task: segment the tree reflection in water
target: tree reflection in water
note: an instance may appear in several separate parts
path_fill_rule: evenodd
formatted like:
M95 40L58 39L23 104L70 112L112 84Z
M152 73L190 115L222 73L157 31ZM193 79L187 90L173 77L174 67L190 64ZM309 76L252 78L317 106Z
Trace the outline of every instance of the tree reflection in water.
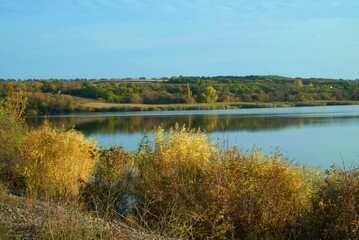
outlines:
M307 116L297 116L255 115L240 115L228 114L226 115L189 115L167 116L138 116L100 116L78 117L60 117L48 118L52 125L60 128L63 126L68 129L73 127L86 135L90 135L95 133L106 134L129 133L136 133L150 131L156 126L162 125L166 129L173 127L177 122L181 125L185 124L188 128L200 128L208 132L254 131L267 131L293 127L302 127L305 125L322 125L329 124L334 122L338 123L358 118L355 116L339 116L333 117L323 116L319 117ZM29 118L27 121L31 127L35 127L41 124L45 118Z

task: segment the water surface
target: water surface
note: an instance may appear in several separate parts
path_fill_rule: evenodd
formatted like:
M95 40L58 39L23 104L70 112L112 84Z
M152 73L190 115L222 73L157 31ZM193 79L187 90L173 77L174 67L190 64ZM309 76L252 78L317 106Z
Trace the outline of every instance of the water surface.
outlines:
M107 147L115 144L122 145L128 150L136 150L145 133L150 133L154 126L162 125L166 129L173 127L175 123L184 124L191 128L200 128L209 133L212 139L219 139L228 147L237 146L244 149L249 149L254 146L262 148L265 153L269 153L275 149L279 150L284 156L302 164L318 166L322 168L329 168L332 163L342 166L348 166L352 164L359 166L359 106L328 106L324 107L273 108L257 109L211 110L140 112L106 113L94 113L48 116L49 121L55 126L69 128L73 127L82 132L88 137L95 138L101 146ZM28 118L29 125L35 127L43 121L44 117Z

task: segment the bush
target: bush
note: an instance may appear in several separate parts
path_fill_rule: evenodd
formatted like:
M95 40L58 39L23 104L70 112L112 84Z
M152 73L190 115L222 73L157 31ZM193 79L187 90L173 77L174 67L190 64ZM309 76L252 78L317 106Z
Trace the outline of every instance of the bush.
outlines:
M313 199L313 211L310 220L308 232L310 237L314 239L357 239L359 235L359 170L343 170L333 165L331 169L326 172L320 183L317 194Z
M26 100L23 96L19 95L12 95L7 98L6 101L0 101L0 141L1 145L0 150L0 180L7 184L16 180L16 176L14 173L14 167L19 155L19 147L22 141L23 136L26 131L23 125L23 115L26 104Z
M43 126L26 134L22 143L20 151L21 160L17 163L17 172L24 180L24 185L27 191L40 197L65 197L69 196L74 197L78 195L80 186L88 180L94 168L96 157L96 146L95 142L83 138L82 134L74 130L66 131L62 129L51 128L47 122Z
M122 147L114 147L97 151L95 143L74 130L54 129L46 122L41 128L27 132L22 123L23 106L21 98L13 98L0 105L0 138L2 146L0 150L0 176L6 186L19 186L38 197L75 198L81 193L82 199L88 206L90 210L105 218L124 218L129 222L166 236L199 239L209 238L222 239L357 239L359 232L359 169L343 170L335 167L325 172L295 165L276 152L266 155L256 148L247 153L235 148L226 150L212 143L210 137L199 130L177 126L167 132L161 127L155 129L155 141L150 141L146 136L135 153L125 152ZM0 184L0 199L4 194L4 187Z
M92 181L87 184L83 192L83 198L91 211L96 211L97 214L105 218L123 218L127 217L129 209L126 209L127 206L123 206L126 196L130 196L133 192L133 168L132 159L129 154L124 151L122 147L115 146L107 149L101 149L99 152L99 159L96 165L96 169L93 175Z
M141 211L140 222L152 230L178 237L187 237L199 239L206 238L241 238L245 239L293 237L305 226L304 218L311 209L311 199L314 193L314 186L315 174L309 169L295 166L278 154L266 156L257 149L247 154L235 149L223 151L212 143L207 135L202 132L176 126L166 134L162 128L156 129L154 147L150 141L144 142L135 160L137 165L138 175L136 184L137 196L141 204Z
M287 159L283 159L278 153L266 156L257 149L252 150L250 153L243 153L235 148L226 152L221 162L216 163L211 176L211 180L214 186L211 192L211 198L217 211L222 213L222 222L230 223L233 228L232 234L237 238L246 239L274 239L283 238L287 239L294 238L304 226L304 218L311 209L311 199L314 193L314 181L315 175L312 170L292 165ZM203 224L208 226L210 220ZM209 225L212 230L213 226Z
M200 218L199 209L199 204L205 199L206 185L205 181L211 166L211 162L217 154L216 149L210 142L208 136L199 131L191 130L177 126L166 134L162 128L156 128L154 149L150 141L143 141L135 161L138 173L136 185L137 197L141 205L141 212L140 221L143 225L166 235L171 235L179 237L192 235L195 230L192 226Z

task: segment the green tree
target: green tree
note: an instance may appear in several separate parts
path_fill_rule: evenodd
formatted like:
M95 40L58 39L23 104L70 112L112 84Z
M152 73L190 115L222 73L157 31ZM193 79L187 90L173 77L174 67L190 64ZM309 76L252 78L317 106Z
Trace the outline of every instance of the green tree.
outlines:
M185 91L186 99L186 103L194 103L195 101L195 100L192 96L192 91L191 91L189 83L187 82Z

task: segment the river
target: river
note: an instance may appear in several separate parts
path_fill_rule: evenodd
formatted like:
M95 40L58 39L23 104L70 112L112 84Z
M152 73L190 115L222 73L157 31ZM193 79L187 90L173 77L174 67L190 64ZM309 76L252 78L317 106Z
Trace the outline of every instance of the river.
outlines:
M151 132L154 126L162 125L166 129L174 126L176 122L192 128L200 128L206 131L214 141L219 141L227 148L236 146L245 150L255 147L260 148L267 154L274 151L279 150L283 156L301 164L317 166L323 169L329 168L333 163L341 167L359 166L359 106L327 106L322 107L271 108L251 109L213 110L177 111L135 112L107 113L89 113L65 115L47 116L53 126L69 128L73 127L82 132L85 136L96 139L101 147L108 147L115 144L124 146L126 150L136 150L145 133L152 137ZM43 121L45 117L29 117L27 121L30 127L36 127Z

